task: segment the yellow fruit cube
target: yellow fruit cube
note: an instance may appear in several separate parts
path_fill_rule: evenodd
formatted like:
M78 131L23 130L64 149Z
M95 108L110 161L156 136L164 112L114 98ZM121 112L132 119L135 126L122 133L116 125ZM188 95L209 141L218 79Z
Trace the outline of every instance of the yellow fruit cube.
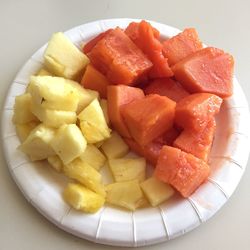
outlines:
M141 206L143 203L144 197L139 184L137 180L132 180L134 181L121 182L117 183L113 183L106 186L106 193L107 191L106 200L107 202L113 205L116 205L133 211L137 208Z
M121 158L119 159L109 159L108 163L113 176L116 182L128 181L137 179L140 182L145 180L146 170L146 160L143 158Z
M121 137L116 131L112 131L111 136L111 137L104 141L104 142L101 147L101 148L105 154L109 159L115 158L119 158L124 156L129 152L129 148L126 143L125 143Z
M73 183L69 183L64 191L63 195L66 202L70 204L73 208L89 213L94 213L98 211L104 204L105 200L103 196L99 195L85 187L79 184Z
M25 94L20 95L15 98L14 110L14 114L12 120L14 124L23 124L28 123L32 121L38 121L38 120L31 111L31 96L29 93L25 93Z
M38 126L39 123L37 122L28 122L30 123L22 124L16 124L16 131L17 135L22 143L23 142L24 142L32 130L37 126Z
M59 32L54 34L53 34L44 53L45 65L50 71L56 75L64 77L68 79L73 79L77 78L84 69L89 62L88 57L81 52L63 33Z
M107 100L105 99L101 99L100 101L100 105L103 111L105 119L107 124L110 125L110 120L108 114Z
M106 139L110 137L110 129L109 129L105 120L103 112L97 99L95 99L78 115L78 119L80 120L80 127L88 143L95 143Z
M25 153L29 156L30 156L31 160L40 160L48 158L50 156L55 155L55 153L53 149L50 145L51 142L54 138L55 130L44 125L45 124L41 124L37 126L37 127L33 129L27 138L19 147L19 149Z
M156 206L170 198L174 193L174 189L169 185L165 183L161 182L161 181L154 177L151 177L140 184L143 191L148 200L152 206Z
M85 186L95 192L103 196L105 196L105 190L103 185L101 181L101 174L87 163L82 161L79 157L77 159L65 165L63 169L66 176L67 176L78 181Z
M53 167L57 172L61 172L63 168L63 164L60 158L56 155L48 157L48 159L47 159L51 167Z
M31 95L33 102L42 107L46 109L53 109L58 110L71 111L75 112L77 110L79 99L79 95L75 89L68 83L66 79L60 77L44 76L31 76L29 91Z
M95 146L91 144L88 144L85 150L80 156L81 160L87 163L93 167L97 170L101 170L99 169L105 164L106 158L100 150Z
M53 76L53 74L46 70L47 69L41 68L37 73L36 75L39 76Z
M67 164L75 159L80 156L85 149L87 144L85 139L80 130L75 124L70 124L68 125L62 125L57 131L52 141L51 140L51 145L54 150L63 162L65 164Z

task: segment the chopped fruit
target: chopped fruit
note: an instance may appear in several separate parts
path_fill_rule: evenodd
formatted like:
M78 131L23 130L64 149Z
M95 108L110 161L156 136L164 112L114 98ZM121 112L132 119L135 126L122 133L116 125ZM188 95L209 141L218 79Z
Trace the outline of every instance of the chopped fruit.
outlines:
M87 144L85 139L80 130L75 124L71 124L67 125L62 125L57 131L55 135L50 144L53 149L63 162L65 164L67 164L73 160L80 156L85 149Z
M14 112L14 114L12 120L14 124L23 124L28 123L34 121L39 121L31 111L31 95L28 93L26 93L15 97Z
M82 154L81 153L80 158L82 161L87 163L97 170L101 170L100 169L105 163L106 159L102 152L94 145L92 144L88 144L86 148Z
M47 69L41 68L37 73L36 75L39 76L53 76L53 74L46 70Z
M176 102L178 102L183 98L189 95L189 94L179 83L175 81L170 78L164 78L160 79L156 79L149 83L149 84L144 90L144 91L146 95L153 94L157 94L163 96L165 96L171 99Z
M169 199L174 193L174 192L173 188L169 185L160 181L156 178L154 177L150 177L150 178L146 180L140 184L143 191L145 195L149 201L152 206L154 207Z
M189 55L197 51L198 50L202 49L203 46L201 41L200 41L197 33L195 29L193 28L187 28L182 32L175 36L170 38L163 42L163 48L164 54L168 59L169 65L173 65L175 64Z
M109 159L109 166L113 176L116 182L120 182L134 180L136 179L140 182L144 180L145 180L146 162L144 158L121 158L119 159Z
M108 126L109 124L110 126L110 121L108 113L108 104L106 99L101 99L100 101L100 105L102 109L105 119L105 120Z
M115 158L119 158L124 156L128 153L129 149L127 145L123 140L119 134L117 132L113 131L110 138L104 141L104 142L101 147L101 148L107 157L108 158L110 159Z
M87 56L82 53L63 33L60 32L53 34L53 35L49 42L44 54L45 64L49 71L58 76L64 77L68 79L76 79L81 73L89 62Z
M96 143L100 141L102 141L110 137L110 129L109 129L104 116L103 112L97 99L95 99L78 115L78 119L80 120L80 127L82 132L88 143Z
M54 138L55 130L46 126L42 124L40 124L35 128L33 129L26 139L19 147L20 150L28 155L33 161L46 159L50 156L55 155L55 153L52 147L51 146L51 142Z
M66 201L73 207L78 210L81 210L88 213L94 213L98 211L104 204L105 200L103 196L99 195L98 194L79 184L73 183L69 183L64 191L63 195Z
M101 174L87 163L82 161L81 159L77 158L77 159L73 161L68 164L64 165L63 172L64 170L65 175L80 182L82 184L93 191L103 196L105 196L105 190L103 185L101 181Z
M114 86L110 86L109 85L107 94L108 108L108 114L112 125L119 133L121 135L124 137L131 138L131 137L123 119L121 114L121 110L122 106L131 102L135 100L144 98L144 94L142 90L139 88L131 87L123 85L118 85Z
M233 57L229 54L219 49L211 47L207 47L192 54L179 62L172 67L175 77L190 93L205 92L212 93L217 95L223 98L231 96L233 92L233 73L234 61Z
M57 172L61 172L63 168L63 163L60 158L56 155L52 155L54 156L47 157L49 158L47 159L51 167L55 169Z
M175 121L177 125L185 129L190 129L196 131L200 131L204 129L207 125L210 120L214 118L214 117L219 111L223 100L219 97L213 94L205 93L197 93L184 98L179 102L177 104L176 108Z
M107 202L113 205L116 205L133 211L137 208L141 206L145 199L142 192L138 181L136 180L132 180L134 181L121 182L117 183L113 183L106 186L106 190L107 194L106 199Z
M24 142L33 129L37 126L38 126L39 123L37 122L28 122L30 123L22 124L17 124L15 125L16 129L17 136L18 136L21 142Z
M101 98L107 98L107 86L111 84L105 76L96 69L90 64L87 67L85 72L81 81L81 83L84 87L85 88L97 91L100 95Z
M155 139L154 142L164 145L172 146L172 145L176 138L180 135L180 131L179 131L174 127L171 128L163 134Z
M109 81L115 84L134 85L140 78L144 77L151 68L152 64L148 59L142 52L130 39L120 28L115 28L117 29L113 29L109 32L96 44L88 55L92 64L109 79Z
M183 197L189 197L208 177L210 172L210 168L205 162L189 153L186 153L174 147L164 146L161 151L156 167L154 174L156 178L162 181L171 185L180 192Z
M216 125L215 119L211 119L208 123L207 125L202 131L198 132L191 130L184 130L176 139L173 144L173 146L180 149L185 152L190 153L206 162L208 161L208 158L213 141Z
M122 113L123 117L131 135L135 140L135 141L141 145L146 145L165 132L172 127L175 113L175 109L176 103L170 99L164 96L160 96L155 94L153 95L149 95L142 99L136 100L122 107Z

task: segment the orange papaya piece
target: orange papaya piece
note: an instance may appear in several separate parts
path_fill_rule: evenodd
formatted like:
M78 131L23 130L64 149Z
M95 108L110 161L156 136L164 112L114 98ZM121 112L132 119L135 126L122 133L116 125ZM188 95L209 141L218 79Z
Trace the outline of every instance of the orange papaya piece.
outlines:
M200 40L198 36L197 31L193 28L187 28L182 32L175 36L170 38L163 42L163 47L164 55L168 58L168 62L170 66L174 65L175 64L189 55L203 48L202 42Z
M184 152L179 149L173 147L165 146L161 150L154 173L154 176L160 180L173 186L177 190L178 190L183 197L188 197L206 180L209 175L210 171L210 167L202 160L196 157L191 154Z
M231 96L233 92L233 75L234 61L233 57L229 54L219 49L211 47L207 47L192 54L188 56L184 59L180 61L172 67L175 77L190 93L196 93L205 92L212 93L224 98Z
M178 102L176 107L175 122L177 125L185 129L188 129L196 131L202 131L207 125L210 120L214 118L214 117L219 111L222 103L222 99L214 94L206 93L198 93L187 96Z
M101 40L99 40L88 55L91 63L102 73L108 78L108 80L114 84L135 85L139 79L144 77L152 67L152 63L143 53L131 40L120 28L110 30Z
M107 86L111 84L105 76L97 70L90 64L89 63L82 78L81 83L83 86L85 88L98 91L100 95L101 98L107 98Z
M136 100L132 102L123 106L121 112L130 134L135 141L141 145L144 146L165 132L173 126L173 122L175 113L175 109L176 103L167 97L153 94L145 97L146 98Z
M135 100L144 98L144 94L142 90L140 88L132 87L124 85L109 85L107 89L108 114L112 125L119 133L121 135L124 137L130 138L131 137L123 119L121 114L121 110L122 106L131 102Z
M161 79L156 79L152 81L145 87L144 91L146 95L151 94L157 94L168 97L176 102L180 101L183 98L189 95L189 94L179 83L175 81L170 78L159 78Z
M184 130L176 139L173 143L173 146L180 149L185 152L190 153L206 162L208 161L208 157L212 146L216 125L215 119L211 119L203 130L197 133L196 131L190 130Z
M173 127L171 128L163 134L155 139L154 142L158 143L162 145L167 145L172 146L173 143L180 134L182 132L178 131L175 127Z
M92 39L83 46L83 50L82 48L84 54L88 54L92 49L98 42L99 41L107 34L112 30L110 29L108 29L108 30L101 33Z

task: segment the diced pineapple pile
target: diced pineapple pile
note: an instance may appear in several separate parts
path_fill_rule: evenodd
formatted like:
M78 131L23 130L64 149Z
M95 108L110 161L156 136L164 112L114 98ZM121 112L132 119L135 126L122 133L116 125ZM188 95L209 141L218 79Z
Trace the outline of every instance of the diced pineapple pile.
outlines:
M21 142L19 149L30 157L31 161L47 160L53 169L64 174L71 179L63 194L66 201L74 208L86 212L94 213L100 209L105 202L131 210L150 204L155 207L170 197L173 193L173 189L169 186L152 177L146 180L146 162L144 158L127 156L129 149L127 145L116 131L112 131L109 127L109 119L107 109L107 100L99 98L98 92L91 90L85 89L75 80L80 76L89 62L87 57L81 52L61 33L57 33L52 36L44 55L46 69L41 69L37 74L31 77L25 93L15 98L13 121L16 127L17 134ZM99 171L107 162L113 176L114 182L105 186Z

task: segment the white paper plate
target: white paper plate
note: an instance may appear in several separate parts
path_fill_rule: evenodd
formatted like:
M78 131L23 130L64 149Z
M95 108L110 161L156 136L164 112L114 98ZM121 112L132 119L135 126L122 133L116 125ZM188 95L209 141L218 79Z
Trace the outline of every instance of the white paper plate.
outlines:
M184 234L207 220L217 212L233 193L243 174L246 166L249 153L249 133L250 123L248 105L238 81L234 77L234 95L224 102L217 120L217 127L215 139L211 154L210 161L212 172L208 180L192 195L188 199L184 199L177 195L165 203L155 208L146 208L133 212L129 212L106 206L97 213L92 215L82 213L70 208L64 201L61 194L67 181L65 177L56 173L48 167L44 166L46 162L32 163L26 156L16 149L20 143L11 120L13 112L14 97L23 93L31 75L36 73L43 65L43 53L46 46L44 44L28 61L19 72L10 87L5 103L2 116L2 136L5 155L11 175L27 200L49 220L64 230L82 238L95 242L104 244L135 247L162 242ZM118 26L125 28L132 19L112 19L88 23L69 30L65 34L79 47L83 41L87 41L99 33L109 28ZM170 37L178 33L178 29L159 23L151 22L164 36Z

